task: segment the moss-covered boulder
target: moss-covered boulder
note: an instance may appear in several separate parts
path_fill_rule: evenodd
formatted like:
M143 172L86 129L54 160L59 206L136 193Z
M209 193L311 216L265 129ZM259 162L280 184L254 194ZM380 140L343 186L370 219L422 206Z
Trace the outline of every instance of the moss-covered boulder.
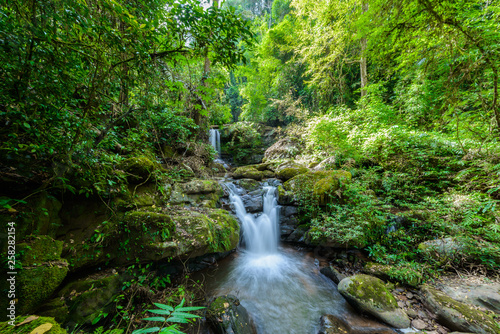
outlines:
M121 211L126 211L131 209L135 209L147 207L158 207L166 204L172 190L172 187L168 184L163 185L161 190L159 186L153 183L148 183L139 186L135 185L128 185L128 191L116 198L112 198L112 207L113 207Z
M330 171L312 171L298 175L287 181L283 185L284 190L291 192L294 196L295 201L302 199L314 199L321 205L326 205L329 201L333 200L336 195L335 192L339 190L341 182L350 182L351 178L351 174L349 172L342 170L334 170Z
M406 328L410 326L410 320L404 311L400 309L394 297L381 280L375 277L367 275L356 275L343 279L338 285L338 290L346 299L350 304L360 311L365 312L390 325L396 328Z
M251 179L259 181L263 179L264 177L264 172L262 171L257 170L254 166L244 166L236 169L233 173L233 178L238 179L243 179L241 178L247 179Z
M150 158L145 156L137 156L135 157L131 157L125 160L120 164L119 168L123 170L127 175L127 180L131 183L141 183L146 181L151 178L153 171L161 167L157 162Z
M70 312L67 313L64 321L65 325L72 328L78 325L92 324L93 321L103 313L111 313L116 306L113 302L117 295L122 292L123 279L116 273L95 275L72 282L63 287L58 293L56 299L51 301L55 307L52 311L58 310L61 311L66 309ZM49 304L44 304L45 312L50 312ZM68 308L60 307L62 301ZM56 300L60 301L57 304Z
M215 332L218 334L256 334L256 329L246 309L242 306L237 298L232 295L218 297L210 304L206 312L207 321Z
M418 245L418 249L423 256L436 260L441 261L445 261L452 260L456 258L461 256L462 250L466 247L465 243L462 239L449 237L450 238L437 239L424 242Z
M389 280L394 281L413 287L417 287L423 283L423 276L422 272L416 270L407 265L396 265L398 266L387 265L371 262L369 262L364 265L363 272L369 275L375 276L384 280Z
M220 198L224 193L220 184L215 180L210 180L194 179L186 183L178 183L174 185L173 190L170 196L169 203L173 205L181 205L198 206L211 208L215 208Z
M0 333L5 334L34 334L38 333L51 334L67 334L67 331L60 326L53 318L49 317L42 317L30 315L31 316L20 316L15 318L14 322L15 326L12 326L12 323L6 322L0 322Z
M292 191L288 191L281 185L277 187L278 197L278 203L281 205L292 205L296 204L295 196L294 195Z
M280 164L276 167L275 172L277 177L284 181L286 181L298 175L306 173L310 170L309 169L303 166L292 161L291 161Z
M247 192L251 192L257 190L261 188L261 183L253 179L240 179L234 182L234 183L245 190Z
M62 241L57 241L48 236L40 236L38 237L33 237L30 241L19 244L18 249L20 256L20 262L24 267L18 271L16 279L16 297L18 297L17 314L27 314L33 311L54 292L66 276L68 272L68 264L65 259L61 259L62 245Z
M424 303L428 309L436 315L439 323L453 330L463 332L487 334L496 334L500 333L500 325L491 315L476 309L473 307L455 300L444 293L428 285L423 285L420 291Z

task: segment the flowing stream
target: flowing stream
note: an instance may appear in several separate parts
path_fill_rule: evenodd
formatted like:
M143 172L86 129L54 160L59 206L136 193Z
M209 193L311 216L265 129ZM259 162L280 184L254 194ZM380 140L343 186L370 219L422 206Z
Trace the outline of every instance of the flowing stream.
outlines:
M212 286L208 286L214 296L230 294L236 295L252 317L259 334L278 333L294 334L317 333L321 316L326 314L343 315L346 311L346 302L340 295L332 282L321 274L313 258L305 256L296 250L279 246L279 206L277 205L276 188L272 186L264 186L264 199L263 212L256 214L247 213L240 194L243 192L233 184L227 184L230 195L230 200L241 223L245 248L240 249L234 259L226 265L221 264L212 281Z

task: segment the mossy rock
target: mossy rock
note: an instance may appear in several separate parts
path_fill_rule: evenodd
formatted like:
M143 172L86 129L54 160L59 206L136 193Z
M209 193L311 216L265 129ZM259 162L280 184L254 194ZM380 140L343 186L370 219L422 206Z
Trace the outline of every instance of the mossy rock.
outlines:
M428 285L423 285L420 291L423 298L424 303L430 311L434 313L437 317L438 322L451 329L456 331L474 333L479 333L483 334L492 333L496 334L500 333L500 324L493 319L492 315L481 311L473 307L455 300L444 293Z
M16 246L17 250L20 255L19 260L23 266L31 266L45 262L50 261L56 261L60 260L63 247L63 241L54 240L52 237L45 235L39 236L33 236L31 242L24 242Z
M410 320L404 311L400 309L394 297L381 280L375 277L367 275L355 275L344 279L338 284L338 290L346 299L350 304L359 310L367 313L396 328L406 328L410 326Z
M210 304L206 312L207 321L214 331L218 334L226 334L230 333L237 334L256 334L256 329L246 309L242 306L237 298L232 295L218 297Z
M375 276L382 279L387 280L395 281L415 288L422 284L424 279L422 273L408 266L403 265L401 266L395 266L380 264L372 262L369 262L364 265L363 271L364 273Z
M216 180L209 180L195 179L185 183L178 183L174 185L174 188L170 196L169 203L172 205L184 205L202 207L215 208L221 196L223 196L224 192L221 185Z
M26 314L33 311L45 300L50 297L67 275L68 271L68 263L64 260L56 262L47 262L42 264L37 267L26 267L21 270L17 277L17 290L19 297L19 301L18 314Z
M307 198L316 199L320 205L325 205L327 202L332 200L334 194L340 187L340 182L350 182L351 178L351 174L349 172L342 170L333 170L331 171L312 171L298 175L287 181L283 184L283 188L287 191L289 191L294 194L294 200L296 201Z
M151 175L153 171L160 168L160 165L155 161L145 156L137 156L135 157L131 157L125 160L121 163L120 168L128 174L127 178L129 182L134 183L140 183L144 182L149 179L151 179Z
M166 199L170 196L171 188L168 184L163 187L162 192L159 191L156 184L149 183L140 186L134 185L128 185L128 190L125 194L113 199L112 199L114 207L121 211L126 211L133 208L133 209L156 206L159 207L163 205L167 202Z
M290 167L281 169L276 173L277 177L284 181L286 181L298 175L306 173L310 170L309 169L305 167L300 166L298 167Z
M260 171L258 171L255 167L251 166L243 166L245 167L240 167L236 169L233 173L233 178L237 179L241 179L243 178L247 179L251 179L259 181L263 179L264 175L264 172Z
M180 184L182 191L186 194L198 194L217 193L221 195L223 194L223 190L221 185L215 180L210 180L194 179L187 183Z
M261 183L253 179L240 179L236 181L235 180L235 184L242 188L248 192L250 192L261 188Z
M38 306L36 313L41 316L54 318L58 323L64 324L66 321L69 314L69 308L64 299L59 298L55 298L47 301L43 303L39 308Z
M13 326L7 322L0 322L0 333L5 334L31 334L33 331L43 325L48 330L43 333L46 334L67 334L67 331L60 326L53 318L49 317L38 317L38 318L23 324L19 326ZM19 324L33 316L20 316L15 318L14 322L16 325Z
M69 312L66 318L65 325L71 327L78 325L89 325L103 312L108 313L112 312L115 307L112 302L122 291L122 284L125 279L116 274L107 275L105 274L100 277L94 278L86 278L75 281L68 284L61 289L58 294L58 299L64 301L68 308Z
M294 200L294 196L292 192L290 191L286 191L284 187L281 185L277 187L278 197L278 203L281 205L292 205L297 202Z

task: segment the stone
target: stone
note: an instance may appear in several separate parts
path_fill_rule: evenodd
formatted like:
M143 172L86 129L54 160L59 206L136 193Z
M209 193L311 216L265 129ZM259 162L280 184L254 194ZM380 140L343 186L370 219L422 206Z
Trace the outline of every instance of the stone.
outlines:
M445 282L439 285L440 289L455 300L468 304L475 305L500 314L500 283L474 283L470 282L450 285Z
M241 197L242 200L246 210L251 213L260 212L263 210L263 194L253 194L253 196L250 192L249 194L242 196Z
M420 292L424 305L433 313L437 316L437 321L444 326L456 331L479 333L483 334L490 333L500 334L500 325L488 314L472 307L468 305L455 300L444 293L426 284L422 286Z
M286 159L294 158L296 156L303 150L303 146L300 142L298 138L287 137L279 140L271 146L265 151L263 161L267 162L275 160Z
M138 184L147 181L150 177L152 172L157 169L162 167L155 161L145 156L137 156L135 157L131 157L125 160L120 164L119 168L127 173L127 180L131 183Z
M247 179L251 179L259 181L263 179L264 177L264 172L258 170L254 167L250 165L251 166L247 166L239 167L233 172L233 178L237 179L241 179L243 178Z
M410 320L404 311L398 307L397 303L394 297L386 287L383 281L375 277L361 274L345 278L338 285L338 290L352 306L361 311L365 312L390 325L396 328L406 328L410 326Z
M321 273L332 280L335 284L339 284L339 282L343 280L346 276L338 271L335 267L331 266L327 266L320 269L320 271Z
M415 328L415 329L422 330L426 328L427 326L427 325L423 320L419 319L415 319L411 321L411 326Z
M28 318L34 316L19 316L15 318L14 322L16 325L23 324L19 326L13 326L7 322L0 322L0 333L5 334L36 334L35 328L39 330L40 326L44 326L50 330L43 332L46 334L67 334L67 331L61 327L59 323L50 317L40 317L36 316L34 320L25 322Z
M330 170L336 167L336 162L337 160L335 156L331 156L314 165L313 170L317 171L324 170Z
M416 318L418 317L418 313L415 310L411 309L407 309L406 311L407 315L411 318Z
M317 334L396 334L396 331L389 327L376 321L353 314L346 314L341 316L331 315L325 315L321 317L320 324L320 328Z
M252 191L260 189L261 185L261 183L253 179L238 179L240 180L236 180L234 183L248 192L252 192Z
M284 217L289 217L297 214L298 212L298 208L295 206L281 206L281 210L280 215Z
M256 328L246 309L242 306L237 298L231 295L217 297L208 307L206 314L207 321L216 334L256 334Z
M309 172L309 169L303 166L291 161L290 161L279 165L275 170L276 176L280 179L284 181L286 181L294 177L294 176Z

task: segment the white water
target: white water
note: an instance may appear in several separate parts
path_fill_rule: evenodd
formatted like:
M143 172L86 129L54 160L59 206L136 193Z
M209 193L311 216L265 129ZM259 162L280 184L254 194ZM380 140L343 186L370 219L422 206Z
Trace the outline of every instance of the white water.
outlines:
M239 195L242 191L231 184L228 185L230 196L235 212L241 223L243 236L246 248L239 251L239 256L229 264L227 268L221 267L214 280L218 286L213 290L214 295L232 294L238 297L253 319L259 334L283 333L292 334L317 333L320 316L327 314L345 314L346 303L332 282L319 273L319 269L313 258L305 256L292 249L278 248L278 236L279 208L277 204L275 187L265 186L263 214L255 215L247 213Z
M210 129L209 135L209 139L210 143L218 153L219 158L221 154L220 136L220 133L218 129Z

